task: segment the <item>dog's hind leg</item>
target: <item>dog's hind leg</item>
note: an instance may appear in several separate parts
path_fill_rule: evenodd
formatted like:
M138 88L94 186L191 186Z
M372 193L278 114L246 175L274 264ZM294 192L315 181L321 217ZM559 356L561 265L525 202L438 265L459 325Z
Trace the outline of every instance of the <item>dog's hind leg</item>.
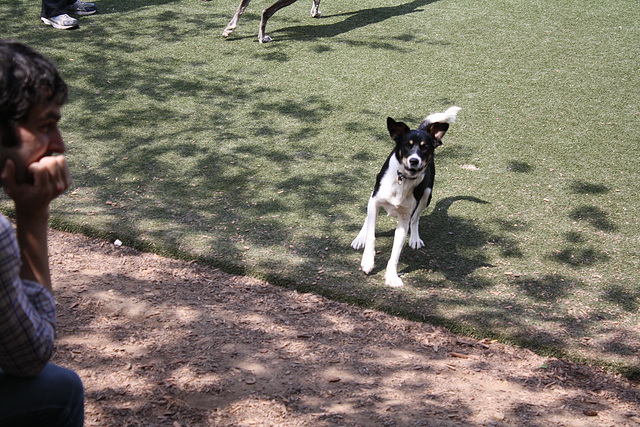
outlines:
M258 39L260 43L269 43L273 39L265 33L266 29L266 24L269 18L279 10L296 2L298 0L278 0L267 8L263 10L259 30Z
M410 219L405 217L404 218L400 216L398 219L398 225L395 231L392 252L386 268L385 277L385 281L388 286L395 287L399 287L403 286L403 282L398 275L397 271L397 267L402 249L406 240Z
M311 10L311 17L314 18L321 18L322 15L319 9L320 0L313 0L313 2Z
M240 17L243 13L246 8L249 4L251 0L242 0L238 7L234 16L225 29L222 34L223 37L226 38L237 28L238 22Z

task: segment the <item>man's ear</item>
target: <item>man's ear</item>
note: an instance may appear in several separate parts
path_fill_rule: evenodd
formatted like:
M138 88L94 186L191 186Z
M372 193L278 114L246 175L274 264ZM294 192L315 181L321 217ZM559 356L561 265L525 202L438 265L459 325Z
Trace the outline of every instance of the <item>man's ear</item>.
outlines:
M448 129L450 124L446 123L442 123L436 122L438 123L433 123L429 125L427 130L432 136L436 142L435 147L442 145L442 138Z
M397 122L390 117L387 117L387 125L390 135L393 140L397 142L401 137L410 131L409 127L405 123L401 122Z

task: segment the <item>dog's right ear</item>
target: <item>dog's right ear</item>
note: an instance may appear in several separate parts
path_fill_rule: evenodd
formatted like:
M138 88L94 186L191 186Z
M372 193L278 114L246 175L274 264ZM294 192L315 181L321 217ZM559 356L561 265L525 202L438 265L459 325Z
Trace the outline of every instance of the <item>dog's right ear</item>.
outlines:
M402 136L409 132L410 132L410 128L406 124L402 122L397 122L389 116L387 119L387 124L390 135L393 140L397 142Z

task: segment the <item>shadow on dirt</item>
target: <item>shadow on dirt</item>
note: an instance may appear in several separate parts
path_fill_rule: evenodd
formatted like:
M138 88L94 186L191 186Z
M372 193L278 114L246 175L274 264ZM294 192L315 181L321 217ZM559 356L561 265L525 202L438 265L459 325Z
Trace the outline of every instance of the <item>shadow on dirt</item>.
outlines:
M54 234L51 255L60 318L56 362L78 371L86 385L87 425L238 425L257 420L275 425L406 425L420 423L431 425L485 425L496 420L512 425L527 425L535 415L536 425L575 420L584 410L597 411L610 425L622 423L625 411L639 411L640 393L627 382L584 367L538 357L529 351L452 335L442 329L335 302L315 295L283 289L250 278L230 276L212 268L141 253L78 236Z

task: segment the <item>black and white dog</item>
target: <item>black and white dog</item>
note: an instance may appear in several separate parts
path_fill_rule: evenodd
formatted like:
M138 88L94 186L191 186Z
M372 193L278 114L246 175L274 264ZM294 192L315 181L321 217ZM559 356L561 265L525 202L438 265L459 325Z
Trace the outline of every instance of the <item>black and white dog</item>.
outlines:
M435 169L433 156L435 148L442 145L442 138L448 129L450 124L454 123L460 107L451 107L444 112L431 114L421 123L417 130L412 130L404 123L387 118L387 126L391 137L396 145L377 176L375 185L367 207L367 216L360 232L350 245L356 250L365 248L361 263L362 270L367 274L371 272L374 266L375 244L375 230L378 212L381 207L385 209L389 215L398 218L398 225L395 231L392 253L388 262L385 277L386 284L393 287L401 287L403 283L397 272L397 265L410 226L409 245L415 249L423 247L424 243L419 236L418 226L421 213L430 203L434 181Z

